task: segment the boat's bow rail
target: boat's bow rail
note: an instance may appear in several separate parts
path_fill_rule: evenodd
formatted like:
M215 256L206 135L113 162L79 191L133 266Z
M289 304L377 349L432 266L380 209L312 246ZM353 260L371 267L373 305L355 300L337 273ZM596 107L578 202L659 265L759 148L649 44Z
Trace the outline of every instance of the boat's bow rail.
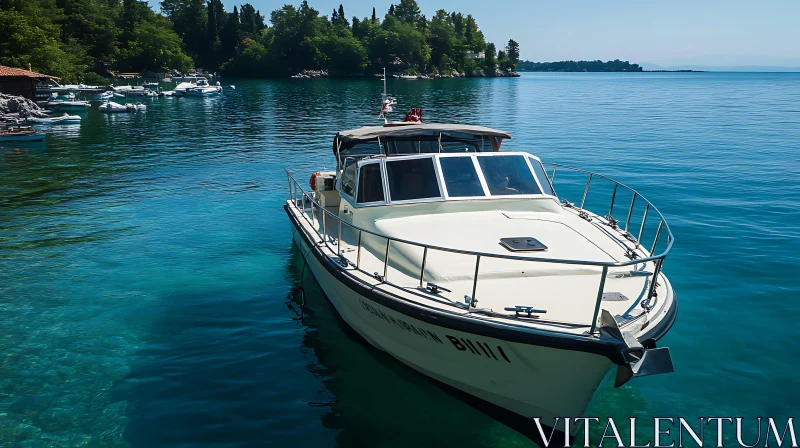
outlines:
M345 268L351 267L387 283L393 244L404 244L421 248L423 252L419 275L419 289L425 285L426 262L429 252L436 251L476 257L472 273L472 295L465 297L471 308L477 303L476 293L480 275L481 260L485 258L602 268L591 322L557 322L561 324L589 328L589 335L599 334L598 319L604 297L604 289L610 268L640 265L652 262L654 267L653 272L637 271L649 277L647 290L640 303L645 310L651 309L663 263L671 249L674 238L665 218L655 206L635 190L608 177L584 170L553 163L544 165L552 168L549 180L556 192L565 192L582 188L583 194L579 204L573 204L562 198L563 207L572 211L588 221L593 221L627 239L633 246L628 252L628 261L607 261L533 257L528 254L522 255L481 252L433 245L394 237L357 226L343 220L314 199L287 170L290 202L304 218L336 260ZM386 241L385 251L382 255L383 274L364 271L361 261L362 237L365 233ZM608 182L613 187L607 214L594 213L584 208L592 186L597 190L599 181ZM356 256L355 263L347 259L342 248L342 231L343 225L357 234ZM612 217L615 203L622 195L631 197L624 224ZM629 231L636 204L645 204L637 236ZM644 245L643 236L648 226L656 228L652 243ZM524 316L538 310L516 310L516 316ZM495 313L493 317L510 317ZM572 176L564 176L564 171L571 172ZM666 246L661 236L666 233ZM331 235L330 228L335 229L336 234ZM580 176L576 183L575 174ZM556 178L562 183L556 185ZM305 211L310 207L310 215ZM662 245L660 252L654 253ZM316 218L318 211L321 218Z

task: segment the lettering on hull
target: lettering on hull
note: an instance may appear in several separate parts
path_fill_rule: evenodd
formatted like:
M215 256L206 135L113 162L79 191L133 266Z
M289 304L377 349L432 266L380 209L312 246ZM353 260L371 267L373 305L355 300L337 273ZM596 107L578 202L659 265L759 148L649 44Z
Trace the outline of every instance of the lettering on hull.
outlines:
M454 348L461 352L469 353L492 360L499 361L511 362L502 347L499 345L493 347L486 343L478 340L471 340L467 338L461 338L445 334L445 338L449 340ZM437 333L428 329L410 324L401 319L386 313L363 300L359 299L360 305L371 315L384 322L397 327L409 333L433 342L440 344L444 344L442 340Z
M383 312L372 305L360 299L361 306L372 315L410 333L416 334L417 336L442 344L443 342L436 333L426 329L412 325L399 318L396 318Z

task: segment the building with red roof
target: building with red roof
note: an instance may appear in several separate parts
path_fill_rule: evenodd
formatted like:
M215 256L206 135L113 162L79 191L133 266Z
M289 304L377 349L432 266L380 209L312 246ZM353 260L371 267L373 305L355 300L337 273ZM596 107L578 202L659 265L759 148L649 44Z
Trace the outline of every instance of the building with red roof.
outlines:
M37 86L40 83L47 83L54 79L59 79L55 77L18 68L4 66L0 65L0 93L19 96L34 100Z

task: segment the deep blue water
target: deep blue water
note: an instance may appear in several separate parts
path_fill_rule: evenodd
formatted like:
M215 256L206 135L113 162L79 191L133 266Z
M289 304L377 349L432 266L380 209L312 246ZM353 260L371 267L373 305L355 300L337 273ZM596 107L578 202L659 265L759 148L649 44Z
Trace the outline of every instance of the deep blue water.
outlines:
M167 99L152 101L144 114L106 116L94 110L85 113L83 125L52 130L45 144L0 148L0 447L91 446L129 447L362 446L529 446L529 440L448 395L390 357L366 346L344 329L292 247L290 226L281 207L286 195L285 166L303 179L312 171L335 166L330 144L335 131L375 123L382 84L376 80L224 81L238 87L212 99ZM529 151L543 158L607 174L636 188L664 212L677 239L664 268L680 298L679 321L661 344L671 347L676 373L637 379L618 389L604 388L587 414L600 417L657 416L792 416L800 404L798 343L800 246L800 74L646 73L642 74L525 74L522 78L389 82L402 107L421 106L427 121L452 121L497 127L514 133L503 149ZM302 282L308 301L302 313L292 289Z

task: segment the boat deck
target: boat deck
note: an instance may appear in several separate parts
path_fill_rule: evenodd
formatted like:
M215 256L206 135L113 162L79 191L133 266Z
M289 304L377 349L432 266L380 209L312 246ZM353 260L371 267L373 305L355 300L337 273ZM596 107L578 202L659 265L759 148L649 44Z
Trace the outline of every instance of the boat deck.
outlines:
M359 232L343 224L339 241L338 221L329 216L324 230L322 211L316 208L313 219L309 205L304 212L289 201L290 208L308 234L327 234L328 246L316 237L318 244L328 256L336 259L338 250L351 264L346 270L360 280L424 306L499 322L513 320L513 324L584 335L591 325L603 268L598 266L481 257L478 268L478 281L474 282L477 256L444 252L393 241L389 247L388 267L385 266L387 239L363 233L359 244ZM608 226L603 218L590 214L591 221L579 216L579 210L562 207L558 213L486 211L477 213L421 215L382 219L375 221L376 233L433 246L458 248L462 250L498 255L606 262L630 262L628 254L633 250L639 259L648 257L650 253L627 238L624 231ZM655 308L648 314L640 304L647 296L655 266L653 261L621 267L610 267L606 276L601 306L636 333L646 322L666 312L665 300L655 300ZM500 245L500 237L534 237L548 247L546 251L512 252ZM671 298L671 286L662 273L656 291L660 298ZM528 307L547 312L527 316L507 308ZM441 289L435 294L425 287L431 282ZM476 308L466 305L471 298L477 299ZM336 216L339 208L329 207L328 211Z

